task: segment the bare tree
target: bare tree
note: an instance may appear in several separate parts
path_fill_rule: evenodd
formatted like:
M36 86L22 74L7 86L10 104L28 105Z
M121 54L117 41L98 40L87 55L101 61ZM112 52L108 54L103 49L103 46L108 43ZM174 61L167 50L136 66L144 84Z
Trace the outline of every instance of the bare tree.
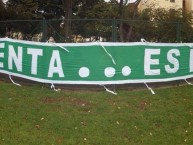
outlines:
M123 22L121 20L119 28L120 34L120 41L123 42L124 42L124 32L125 30L123 26ZM120 0L119 7L119 14L121 19L123 19L123 12L124 4L123 0Z
M134 6L133 17L134 20L135 18L138 10L138 6L141 1L142 0L138 0ZM127 36L127 40L129 43L130 40L133 28L133 25L131 25L129 31L128 35Z
M71 41L71 26L72 12L72 0L62 0L63 6L64 11L65 9L65 23L64 32L66 41L69 42Z
M120 36L120 41L123 42L129 42L132 34L133 26L123 22L124 21L121 21L119 26ZM125 14L124 14L125 12L124 11L126 6L128 2L128 0L120 0L119 7L119 14L121 19L125 19ZM141 1L142 0L137 0L137 2L133 4L130 5L134 6L129 8L132 8L133 14L132 20L133 19L135 19L138 9L137 9L139 4Z

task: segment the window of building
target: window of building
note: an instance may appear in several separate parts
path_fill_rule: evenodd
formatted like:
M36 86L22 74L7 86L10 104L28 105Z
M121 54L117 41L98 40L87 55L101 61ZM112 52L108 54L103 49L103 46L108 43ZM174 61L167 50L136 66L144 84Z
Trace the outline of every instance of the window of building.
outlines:
M175 3L175 0L171 0L169 1Z

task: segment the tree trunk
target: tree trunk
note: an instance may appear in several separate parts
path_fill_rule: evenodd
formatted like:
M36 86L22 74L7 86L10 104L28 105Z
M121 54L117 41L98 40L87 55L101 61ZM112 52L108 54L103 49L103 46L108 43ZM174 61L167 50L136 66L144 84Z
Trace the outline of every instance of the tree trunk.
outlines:
M64 30L65 38L66 42L70 42L71 40L71 26L72 12L72 0L62 0L64 9L65 9L65 25Z
M123 21L122 23L123 15L123 0L120 0L119 7L119 15L121 19L119 26L120 40L122 42L124 42L124 38L123 33L124 32L123 27Z
M138 6L141 1L142 0L138 0L136 4L135 4L133 16L133 19L135 19L138 9ZM128 43L130 40L133 28L133 25L131 25L129 31L127 38Z
M120 37L120 41L123 42L129 42L132 34L133 26L129 26L129 25L121 21L119 27ZM123 12L124 8L124 4L123 0L120 0L119 7L119 14L121 19L124 19ZM137 9L139 4L141 1L142 0L138 0L134 5L133 3L134 7L134 11L133 9L134 12L133 15L133 19L135 19L137 13Z

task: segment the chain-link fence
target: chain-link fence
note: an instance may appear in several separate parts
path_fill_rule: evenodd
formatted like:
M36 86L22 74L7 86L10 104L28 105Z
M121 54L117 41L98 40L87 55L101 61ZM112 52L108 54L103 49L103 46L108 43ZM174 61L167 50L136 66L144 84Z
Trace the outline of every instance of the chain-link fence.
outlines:
M9 37L15 39L20 39L34 41L39 41L46 42L51 35L55 40L55 42L69 42L73 43L82 42L98 41L111 42L138 42L142 38L148 41L153 42L193 42L193 27L185 23L175 22L160 22L137 20L128 20L106 19L83 19L61 20L48 20L42 19L44 20L18 20L0 21L0 37Z

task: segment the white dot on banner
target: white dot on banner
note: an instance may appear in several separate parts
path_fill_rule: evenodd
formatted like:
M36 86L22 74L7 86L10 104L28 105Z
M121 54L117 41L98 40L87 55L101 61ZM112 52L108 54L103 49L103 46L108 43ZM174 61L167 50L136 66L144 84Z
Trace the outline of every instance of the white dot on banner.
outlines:
M86 67L81 67L79 70L79 76L83 78L88 77L90 73L90 70Z
M106 71L104 72L106 77L113 77L115 74L115 69L112 67L108 67L104 70Z
M129 76L131 74L131 70L129 66L125 66L122 68L122 72L123 76Z

